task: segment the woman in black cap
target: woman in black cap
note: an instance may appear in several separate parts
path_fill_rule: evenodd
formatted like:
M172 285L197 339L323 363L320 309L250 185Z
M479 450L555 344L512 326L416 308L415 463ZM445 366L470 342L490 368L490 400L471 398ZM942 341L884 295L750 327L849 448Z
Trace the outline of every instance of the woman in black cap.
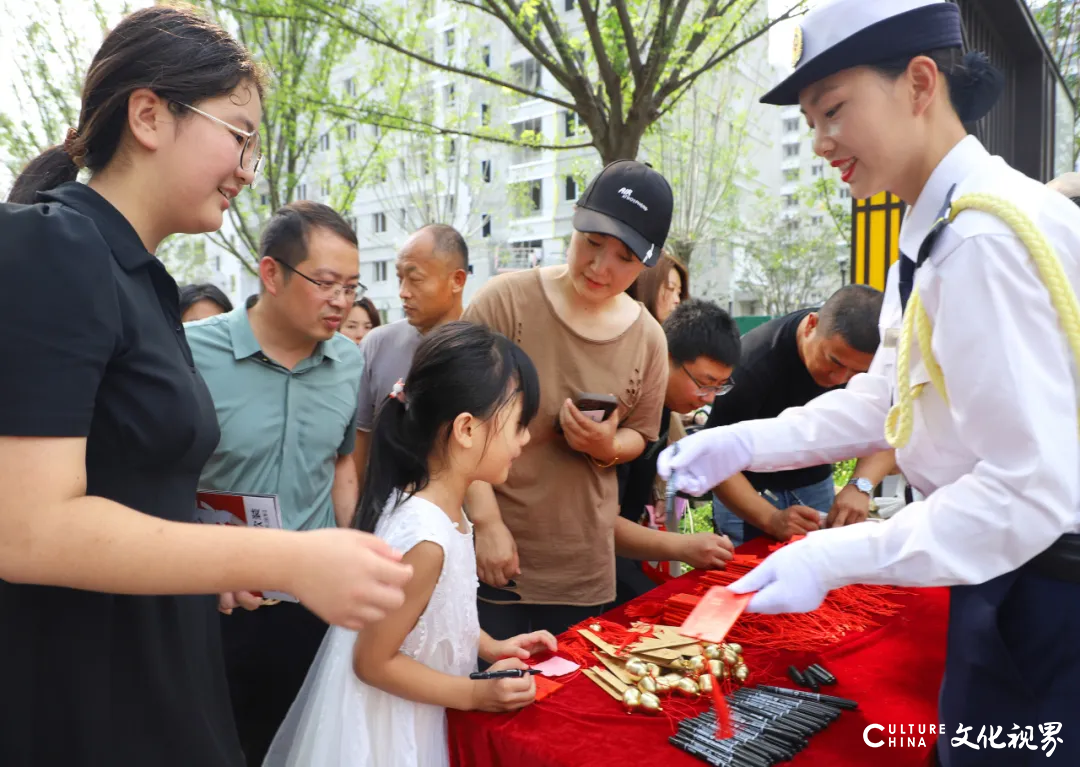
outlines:
M557 633L590 616L615 598L616 526L626 526L631 537L619 553L639 559L651 558L633 547L643 533L649 543L657 534L620 517L615 466L635 459L658 434L668 372L666 340L657 320L624 292L644 270L658 262L670 224L673 201L669 183L649 166L633 161L618 161L604 168L577 202L566 264L502 275L486 284L468 306L464 318L503 333L520 345L536 364L541 384L541 407L530 428L533 438L516 462L506 483L495 488L477 483L469 492L467 511L475 526L480 589L479 617L482 627L497 640L542 629ZM690 558L680 548L691 536L662 536L669 548L664 559ZM614 395L618 406L604 419L602 402L585 404L581 394ZM715 535L716 547L727 541Z
M762 100L771 104L800 104L815 135L815 151L835 166L859 199L888 189L910 205L900 237L901 258L890 274L881 325L883 343L870 371L846 387L775 418L708 431L681 441L678 453L661 455L660 471L684 491L701 492L737 471L789 469L896 447L899 467L925 497L886 522L825 530L785 547L731 588L740 593L756 591L749 608L765 613L816 609L830 589L857 582L952 587L947 662L939 706L948 735L938 738L938 756L943 765L1035 765L1051 754L1062 764L1080 764L1080 544L1080 444L1078 437L1076 356L1080 348L1080 213L1070 201L991 156L963 127L987 114L1001 90L1002 78L978 53L962 54L962 26L957 6L936 0L834 0L809 12L796 39L796 70Z

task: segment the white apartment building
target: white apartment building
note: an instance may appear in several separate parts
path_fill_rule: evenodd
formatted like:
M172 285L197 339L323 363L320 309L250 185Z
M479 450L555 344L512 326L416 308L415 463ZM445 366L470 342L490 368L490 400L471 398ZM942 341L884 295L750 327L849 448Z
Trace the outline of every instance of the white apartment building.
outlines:
M459 137L444 137L441 152L423 160L404 152L387 166L380 180L359 189L349 216L360 241L360 274L368 295L388 321L402 317L394 267L396 251L424 217L417 213L417 206L431 203L441 214L438 218L462 231L469 245L471 271L466 290L466 302L485 281L499 272L562 262L572 226L573 205L588 179L601 169L601 159L593 147L570 149L532 149ZM587 130L564 107L442 71L431 73L426 91L430 96L436 122L446 123L465 111L482 124L508 125L517 137L530 131L546 144L587 143ZM561 88L502 25L491 24L481 30L458 23L456 7L445 0L436 0L429 24L434 53L439 60L470 64L478 55L505 78L542 93L565 96ZM756 188L774 188L779 174L768 114L773 108L757 106L756 99L774 77L767 55L766 39L746 47L740 74L745 80L741 100L758 111L748 147L757 176L739 183L749 199ZM700 245L694 257L694 294L731 304L733 298L731 262L738 243L723 237ZM329 201L340 178L334 165L339 137L328 133L320 137L319 152L298 191L298 198ZM258 290L258 280L234 258L209 244L207 260L214 281L237 303ZM378 55L378 49L356 50L356 60L341 66L334 76L342 89L354 88L366 55ZM574 0L557 0L555 7L573 34L585 31ZM347 126L345 140L370 140L378 136L374 125ZM649 160L644 150L638 159Z

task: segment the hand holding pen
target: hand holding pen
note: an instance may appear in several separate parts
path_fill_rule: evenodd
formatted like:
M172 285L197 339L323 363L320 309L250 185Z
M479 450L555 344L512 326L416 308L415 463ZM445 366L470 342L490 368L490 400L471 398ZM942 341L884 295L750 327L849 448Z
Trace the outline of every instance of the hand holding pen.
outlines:
M519 658L506 658L493 664L486 672L470 675L472 690L472 700L468 710L477 710L493 712L508 712L517 710L535 701L536 691L535 683L533 679L534 669L529 669Z

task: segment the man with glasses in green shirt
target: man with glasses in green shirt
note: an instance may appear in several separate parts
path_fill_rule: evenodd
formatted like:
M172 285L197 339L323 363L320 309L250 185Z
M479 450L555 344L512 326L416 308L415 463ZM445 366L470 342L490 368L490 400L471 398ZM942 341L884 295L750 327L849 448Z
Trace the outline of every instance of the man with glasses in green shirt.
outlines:
M212 394L222 436L200 479L200 489L240 493L277 495L284 527L295 530L316 530L349 523L359 497L353 459L358 391L364 361L355 344L337 332L361 288L358 278L359 262L357 237L345 220L329 206L303 200L279 208L265 227L259 249L260 296L256 304L185 326L194 359ZM233 708L249 766L260 765L275 733L299 690L327 627L301 605L284 602L249 612L233 607L257 608L259 600L248 594L222 595L222 631Z

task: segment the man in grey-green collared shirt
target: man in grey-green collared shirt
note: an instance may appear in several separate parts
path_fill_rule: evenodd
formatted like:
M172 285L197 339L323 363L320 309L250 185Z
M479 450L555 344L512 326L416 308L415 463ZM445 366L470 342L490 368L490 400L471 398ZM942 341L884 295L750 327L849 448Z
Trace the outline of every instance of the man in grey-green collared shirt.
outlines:
M298 201L279 209L265 226L259 247L260 297L255 305L185 326L195 362L212 393L221 433L220 443L201 474L200 487L208 490L277 495L284 527L298 531L349 525L357 504L358 486L353 460L356 412L363 359L354 342L337 333L358 293L359 260L356 234L339 214L318 202ZM300 604L286 602L249 611L232 608L258 606L259 600L249 594L226 594L221 597L223 643L234 717L249 767L262 765L268 747L299 690L326 631L326 624Z
M201 475L200 489L277 495L285 528L297 530L327 528L336 524L332 492L338 460L354 452L357 399L363 361L356 345L340 333L316 345L314 353L289 370L266 355L253 334L246 307L185 326L197 367L211 390L221 430L221 440Z

